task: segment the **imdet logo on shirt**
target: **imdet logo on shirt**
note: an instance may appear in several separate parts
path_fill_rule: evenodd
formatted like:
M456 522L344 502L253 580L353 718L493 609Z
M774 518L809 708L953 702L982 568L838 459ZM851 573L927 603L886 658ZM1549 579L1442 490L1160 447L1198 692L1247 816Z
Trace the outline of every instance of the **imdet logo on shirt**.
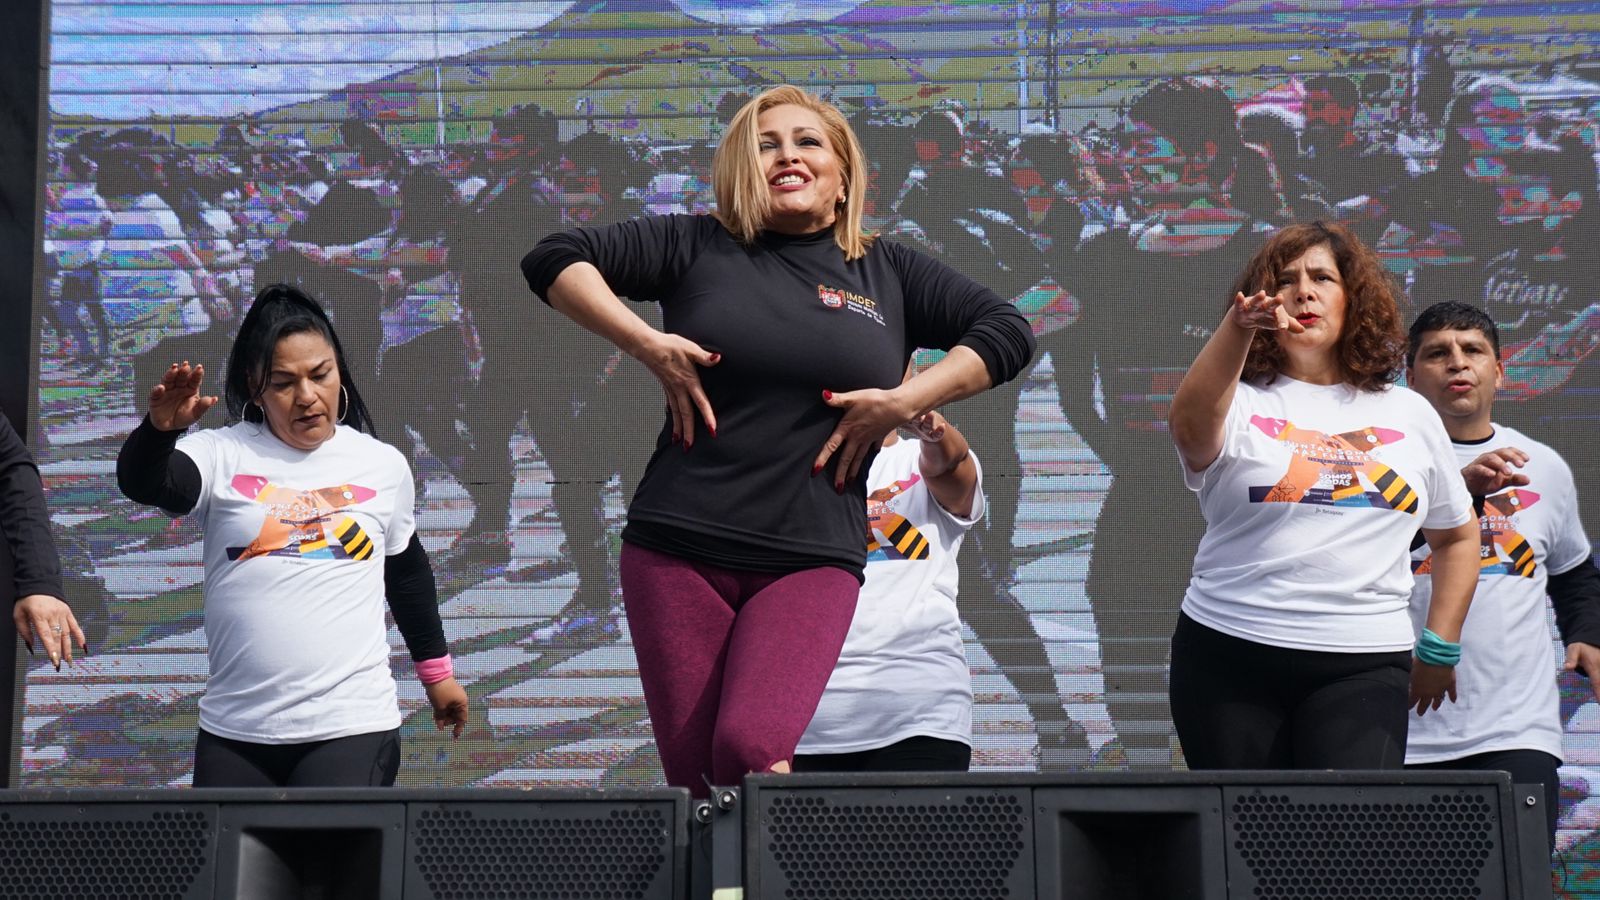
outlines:
M819 298L824 306L830 309L846 309L866 317L881 325L885 325L882 315L875 300L846 290L819 284L818 289Z

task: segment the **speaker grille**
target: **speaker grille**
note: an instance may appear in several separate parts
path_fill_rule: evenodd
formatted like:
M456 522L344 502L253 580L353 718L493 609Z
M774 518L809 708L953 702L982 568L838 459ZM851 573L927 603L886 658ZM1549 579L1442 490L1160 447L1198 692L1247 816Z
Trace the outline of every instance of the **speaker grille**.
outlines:
M596 803L572 804L556 813L533 804L453 805L420 809L414 804L407 842L412 864L425 882L430 896L442 900L507 897L541 900L637 900L671 896L672 829L668 814L671 806L611 808Z
M187 897L210 860L215 824L210 813L192 809L137 811L100 806L41 805L0 812L0 888L6 898L138 900ZM209 895L211 886L206 883L196 896Z
M1501 895L1504 885L1496 801L1483 789L1400 788L1342 789L1284 787L1230 793L1228 823L1230 885L1239 883L1256 898L1318 898L1349 897L1442 900Z
M863 792L773 792L763 816L766 862L775 865L785 881L783 892L766 890L770 878L764 874L761 895L790 898L957 898L969 900L1026 896L1033 877L1031 855L1021 880L1016 876L1032 831L1025 804L1017 793L977 793L952 798L947 791L926 791L939 802L916 803L917 790L878 791L875 798L863 798Z

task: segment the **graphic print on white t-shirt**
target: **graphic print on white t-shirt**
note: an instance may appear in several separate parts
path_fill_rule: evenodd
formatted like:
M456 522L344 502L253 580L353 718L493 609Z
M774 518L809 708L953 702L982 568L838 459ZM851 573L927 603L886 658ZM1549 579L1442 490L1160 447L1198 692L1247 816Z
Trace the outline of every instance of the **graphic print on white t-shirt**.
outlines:
M1200 473L1183 466L1185 485L1198 494L1207 529L1199 544L1182 610L1197 623L1237 638L1290 649L1347 652L1393 652L1410 650L1415 639L1407 612L1413 581L1408 548L1418 529L1448 529L1472 520L1471 502L1438 413L1418 394L1396 385L1369 392L1347 384L1317 385L1281 377L1268 384L1239 383L1223 428L1224 444L1216 460Z
M264 555L325 559L343 559L366 560L373 554L374 544L355 519L347 515L334 516L343 508L368 501L378 495L374 489L355 484L346 484L311 490L297 490L276 485L260 475L238 474L231 479L232 489L266 507L261 531L248 546L226 548L229 560L242 561Z
M1370 450L1402 441L1406 434L1394 429L1373 426L1332 435L1317 430L1299 427L1285 419L1251 415L1250 424L1267 436L1283 443L1292 454L1287 471L1274 485L1250 487L1250 502L1281 502L1393 509L1415 515L1419 503L1416 494L1399 474L1374 457Z
M299 743L393 729L401 722L390 665L385 616L384 559L408 546L415 533L413 481L406 459L397 449L343 426L314 451L287 447L259 424L239 423L183 436L176 450L190 457L202 476L201 498L188 518L203 527L205 564L204 617L210 675L200 702L200 727L221 737L258 743Z
M1527 538L1519 532L1515 518L1517 514L1530 508L1540 500L1539 494L1525 488L1511 488L1503 492L1485 497L1480 512L1480 575L1513 575L1533 579L1538 567L1535 553ZM1414 575L1431 575L1433 557L1430 552L1424 559L1413 561Z
M922 481L920 473L914 472L907 477L871 492L867 499L868 531L868 562L901 559L925 561L929 556L929 545L927 540L912 522L895 510L893 501L906 495Z

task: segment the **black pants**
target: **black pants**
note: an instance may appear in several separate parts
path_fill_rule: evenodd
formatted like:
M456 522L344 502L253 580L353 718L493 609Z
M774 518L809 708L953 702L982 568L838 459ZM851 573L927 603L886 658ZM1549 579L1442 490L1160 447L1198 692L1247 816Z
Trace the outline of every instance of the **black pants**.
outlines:
M850 753L796 755L793 761L793 772L910 772L943 771L966 772L970 766L971 746L961 742L927 736L914 736L885 747Z
M201 729L196 737L194 787L339 787L392 786L397 776L400 756L399 729L305 743L283 744L261 744L223 738Z
M1226 635L1181 615L1172 642L1170 693L1174 721L1189 769L1397 769L1403 767L1407 724L1410 656L1408 652L1346 653L1298 650L1262 644Z
M1503 771L1511 773L1513 784L1540 784L1543 788L1547 821L1548 847L1553 851L1559 813L1560 787L1558 772L1560 761L1555 757L1542 751L1527 749L1517 749L1484 753L1442 762L1407 765L1408 769L1427 771Z

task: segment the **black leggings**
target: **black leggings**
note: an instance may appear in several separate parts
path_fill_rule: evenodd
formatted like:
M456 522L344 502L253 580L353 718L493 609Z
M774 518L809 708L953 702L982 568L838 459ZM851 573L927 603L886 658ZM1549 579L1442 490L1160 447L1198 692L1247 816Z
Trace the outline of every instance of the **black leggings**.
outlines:
M1397 769L1403 766L1407 725L1410 658L1409 652L1347 653L1298 650L1262 644L1226 635L1181 615L1172 642L1170 697L1174 721L1189 769Z
M1528 749L1514 749L1478 754L1449 761L1407 765L1408 769L1427 771L1505 771L1511 774L1513 784L1540 784L1543 788L1547 825L1548 847L1553 851L1560 808L1560 785L1558 771L1560 760L1546 752Z
M339 787L392 786L397 776L400 756L399 729L305 743L263 744L223 738L201 729L197 736L193 785L197 787Z
M942 771L965 772L970 767L971 747L961 742L927 736L914 736L881 748L849 753L827 754L799 754L793 758L793 772L923 772Z

